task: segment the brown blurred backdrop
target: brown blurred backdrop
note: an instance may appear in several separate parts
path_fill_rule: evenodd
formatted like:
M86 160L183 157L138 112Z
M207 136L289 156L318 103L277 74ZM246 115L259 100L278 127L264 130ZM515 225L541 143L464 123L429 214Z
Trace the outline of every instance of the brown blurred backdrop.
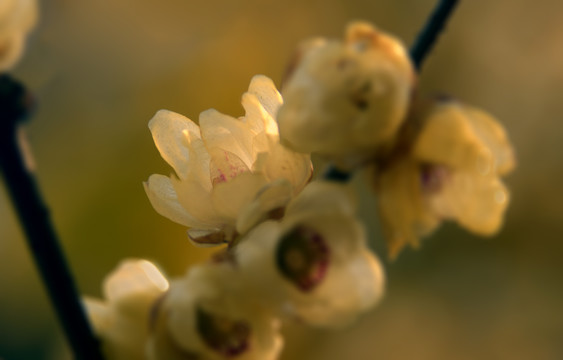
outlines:
M411 43L435 2L431 0L318 0L304 1L243 0L89 1L53 0L42 2L41 21L30 41L27 54L14 73L36 93L41 106L28 129L38 165L38 176L82 293L99 296L101 279L124 257L142 257L156 261L171 275L181 275L189 264L203 260L210 252L189 245L183 227L157 215L146 198L141 184L151 173L171 173L153 145L146 123L158 109L167 108L194 118L210 106L231 115L243 115L239 100L254 73L266 74L279 84L284 65L297 41L315 35L338 37L349 20L366 19ZM408 250L388 266L388 293L383 303L353 326L341 331L311 330L297 325L287 328L287 344L283 359L418 359L563 359L563 192L563 2L556 0L463 1L446 32L423 68L420 86L425 94L449 93L496 115L508 129L517 151L519 167L508 179L513 199L503 231L492 239L477 238L452 225L445 226L417 252ZM59 328L31 260L3 187L0 191L0 359L61 359L65 357ZM371 194L362 199L362 216L368 224L373 246L383 258L384 250ZM367 191L361 179L355 179L360 191Z

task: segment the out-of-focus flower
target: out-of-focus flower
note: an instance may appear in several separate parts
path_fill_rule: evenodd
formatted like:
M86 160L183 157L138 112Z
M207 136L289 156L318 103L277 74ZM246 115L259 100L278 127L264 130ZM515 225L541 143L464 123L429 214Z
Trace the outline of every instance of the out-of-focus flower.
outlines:
M309 156L296 153L279 144L277 124L273 118L283 101L270 78L258 75L252 79L248 92L243 95L242 103L247 115L238 119L220 113L212 109L200 113L199 126L189 119L179 114L163 110L159 111L149 123L155 143L162 156L174 169L176 176L152 175L145 184L145 190L155 210L165 217L191 228L188 233L192 240L200 244L215 244L231 240L235 234L245 232L257 222L269 216L270 212L282 207L303 188L311 176L312 167Z
M384 275L382 266L376 256L367 249L364 229L354 215L355 208L343 185L320 182L312 182L288 205L285 217L280 222L269 220L254 228L235 248L237 263L249 288L246 292L248 297L261 299L275 308L275 312L284 313L313 325L322 326L341 326L353 320L357 314L374 306L381 297L384 289Z
M35 25L38 17L38 8L36 0L2 0L0 3L0 72L10 70L20 58L24 50L26 37Z
M156 308L153 329L147 350L149 359L154 360L187 359L200 359L213 360L217 359L264 360L276 360L283 344L279 329L279 320L253 306L253 300L242 292L236 270L230 263L206 263L192 268L184 278L172 282L170 291Z
M118 268L105 279L103 290L106 301L90 298L85 298L85 302L89 316L96 332L102 342L102 346L107 359L126 360L145 359L145 346L148 336L150 312L155 301L165 293L168 288L168 282L155 265L145 260L127 260L122 262Z
M512 170L515 164L514 153L503 127L492 116L478 109L452 101L442 101L436 103L423 120L423 127L412 145L409 153L376 174L376 186L380 211L388 242L390 256L395 257L407 243L416 248L419 243L419 238L432 232L444 220L451 219L474 233L482 235L492 235L501 227L504 213L509 201L509 192L499 178Z
M317 152L331 158L341 168L350 168L388 147L394 142L396 134L406 115L415 79L415 73L406 49L398 39L362 22L353 22L348 27L345 41L316 39L301 46L283 88L284 103L277 116L282 142L295 150L308 153Z

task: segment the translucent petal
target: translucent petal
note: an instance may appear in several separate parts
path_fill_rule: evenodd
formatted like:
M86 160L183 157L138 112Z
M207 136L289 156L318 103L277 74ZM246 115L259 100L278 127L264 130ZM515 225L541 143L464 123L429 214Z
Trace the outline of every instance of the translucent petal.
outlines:
M210 166L210 173L211 183L215 186L221 183L227 182L243 173L250 171L248 167L236 154L220 148L211 148L209 152L211 157Z
M155 294L159 294L165 292L168 288L168 282L155 265L145 260L124 260L119 266L105 281L103 287L103 291L107 299L111 302L125 303L132 298L146 295L153 298Z
M269 78L263 75L255 75L252 79L249 87L248 92L256 97L262 106L270 116L271 119L275 119L277 112L279 108L282 104L283 100L280 94L277 90L273 81Z
M236 229L241 234L247 233L250 229L261 221L269 217L269 212L284 208L292 198L293 189L290 183L284 179L278 179L260 190L257 194L255 199L247 206L243 207L242 210L237 219Z
M199 127L191 120L179 114L166 110L159 110L149 122L149 127L151 131L155 144L164 160L172 167L180 179L187 178L188 169L190 160L190 154L188 141L184 132L189 133L191 137L200 138L200 132Z
M234 223L244 207L251 203L259 192L268 182L264 176L260 174L247 172L240 175L227 182L220 183L215 186L211 194L211 201L216 212L226 219L230 219L234 225Z
M211 201L211 193L196 180L179 180L171 176L171 182L177 194L179 201L182 206L192 217L198 221L198 224L194 224L194 227L201 229L211 229L220 228L224 220L216 213Z
M162 175L154 174L149 177L148 181L143 184L147 195L154 209L161 215L168 218L173 221L186 226L191 227L199 225L199 221L189 214L181 205L175 190L169 178Z
M285 147L273 139L269 139L270 143L270 151L262 159L262 164L256 164L256 167L261 169L268 179L278 179L282 178L288 180L292 185L294 189L294 194L298 194L304 187L310 179L312 175L312 166L309 154L302 154L296 153Z
M252 140L253 134L248 127L241 121L227 115L222 114L213 109L209 109L200 114L200 124L202 136L208 149L219 148L234 154L238 157L243 160L247 167L251 167L256 155L253 151L252 146Z

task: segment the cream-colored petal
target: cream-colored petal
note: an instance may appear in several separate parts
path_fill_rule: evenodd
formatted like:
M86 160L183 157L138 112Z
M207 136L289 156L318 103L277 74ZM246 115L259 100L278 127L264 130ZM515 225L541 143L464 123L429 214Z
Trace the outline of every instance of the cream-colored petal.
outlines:
M421 161L430 163L450 166L454 169L463 168L473 168L478 167L484 171L487 171L493 167L494 161L492 154L475 132L471 122L469 122L458 106L448 104L437 104L427 119L413 147L413 156Z
M243 207L237 219L237 223L236 228L238 233L243 234L249 231L249 230L260 222L272 215L270 212L279 210L283 212L286 205L288 204L292 197L293 189L291 184L286 179L279 179L269 184L260 190L253 201L249 204Z
M355 213L357 204L349 187L345 185L326 181L314 181L307 185L303 190L287 207L286 214L290 215L302 213L341 213L350 215Z
M210 166L210 176L212 185L215 186L221 183L229 181L243 173L248 172L249 169L242 159L232 152L219 148L211 148L209 152L211 157Z
M385 283L385 276L382 264L369 250L363 249L351 255L344 263L331 267L326 280L320 287L310 294L311 299L305 301L296 308L298 316L310 325L326 327L339 327L348 325L361 313L375 306L383 298Z
M164 160L170 165L181 179L186 178L188 172L190 159L190 154L188 141L184 132L188 133L193 137L200 137L200 132L199 128L193 121L182 115L166 110L159 110L149 122L149 127L151 131L155 144Z
M280 93L276 89L275 85L271 79L263 75L255 75L252 79L248 89L248 93L253 94L258 100L262 106L270 116L273 119L275 119L277 112L279 108L282 104L283 100Z
M245 110L245 116L243 120L249 127L250 130L255 134L260 134L262 133L274 135L279 135L278 126L275 120L262 105L256 95L246 92L248 93L243 94L242 100L242 104Z
M473 232L482 235L491 235L498 231L502 224L504 213L509 202L509 194L507 189L497 177L493 176L484 176L479 173L473 173L458 171L452 175L448 183L440 193L432 197L430 201L433 211L437 212L442 217L454 219L462 226Z
M216 212L221 215L224 219L229 219L229 223L235 224L237 218L245 206L248 206L256 197L259 192L268 182L262 174L246 172L240 175L227 182L217 184L213 189L211 195L211 201Z
M177 223L190 227L196 227L200 225L200 222L184 209L180 203L176 192L169 177L157 174L154 174L149 177L148 181L143 183L145 191L154 209L161 215Z
M492 152L495 160L495 169L496 173L503 175L513 170L516 162L514 152L505 130L496 119L489 114L479 109L468 106L463 106L463 110L467 115L468 119L474 127L477 134L487 145Z
M415 161L408 159L403 159L379 175L376 188L379 213L384 231L390 258L394 259L405 246L409 244L414 247L418 247L420 237L426 236L434 230L440 222L439 217L427 208L421 190L419 165Z
M310 159L310 155L297 153L280 144L277 139L270 138L267 140L270 142L269 151L264 157L258 157L260 163L255 163L255 169L259 169L265 174L268 179L276 179L283 178L289 181L292 185L294 189L294 195L298 194L304 187L310 179L312 175L312 164Z
M110 303L125 310L129 307L137 307L140 303L147 305L157 297L168 289L168 281L155 265L145 260L137 260L129 259L121 262L117 269L106 279L103 285L103 292Z
M0 36L0 72L4 72L12 69L14 65L18 62L22 55L24 50L25 44L25 34L19 30L13 33L6 37L2 38Z
M250 167L254 161L255 154L252 148L252 142L253 134L247 125L241 121L227 115L222 114L214 109L210 109L201 113L199 119L202 136L208 149L218 148L223 149L234 154L244 161L247 167Z
M215 211L211 201L211 193L204 188L199 181L190 179L182 180L171 177L171 182L177 195L179 201L181 205L198 223L194 228L205 229L212 229L219 228L223 225L223 220Z

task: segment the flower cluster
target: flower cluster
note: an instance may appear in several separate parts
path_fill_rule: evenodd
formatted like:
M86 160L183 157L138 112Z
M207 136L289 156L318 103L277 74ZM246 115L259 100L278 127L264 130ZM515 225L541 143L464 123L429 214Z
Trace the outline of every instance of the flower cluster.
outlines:
M3 0L0 4L0 72L6 71L12 68L22 55L25 45L25 41L28 34L32 29L37 21L38 13L36 0Z
M277 360L283 344L280 328L285 321L297 320L311 326L334 327L345 325L377 304L384 292L385 278L383 266L368 246L366 233L356 214L355 196L347 185L327 179L312 181L311 152L329 158L342 171L367 168L375 191L391 257L395 257L407 244L418 246L419 237L428 235L445 219L452 219L477 234L490 235L499 229L510 195L500 179L514 167L514 155L504 130L494 118L484 112L452 100L438 99L420 106L414 100L416 76L406 50L398 40L366 23L351 23L344 41L319 39L309 40L300 46L285 78L283 100L270 78L255 75L242 99L245 115L237 119L209 109L200 115L198 124L178 114L161 109L148 124L159 152L175 171L171 176L152 175L144 185L148 197L156 212L187 227L189 240L200 246L227 245L208 262L191 267L184 276L168 282L155 266L143 260L127 261L105 280L105 302L89 299L85 302L107 353L113 359L208 359Z

